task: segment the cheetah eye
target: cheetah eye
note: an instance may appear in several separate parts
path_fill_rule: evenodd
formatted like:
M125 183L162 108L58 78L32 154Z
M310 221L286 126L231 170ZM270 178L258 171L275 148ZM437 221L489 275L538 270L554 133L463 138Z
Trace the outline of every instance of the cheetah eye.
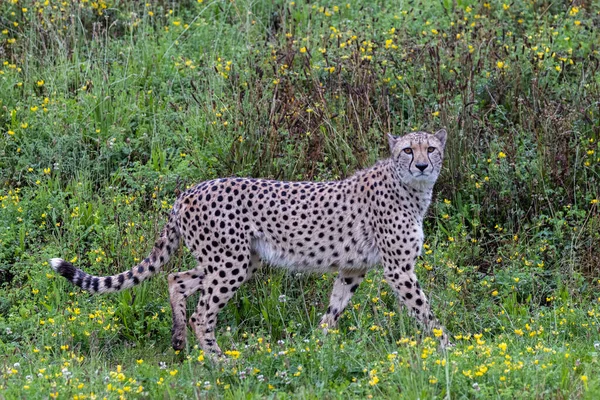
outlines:
M413 152L412 148L406 148L402 150L404 151L404 153L408 154L412 154Z
M428 147L427 152L430 153L434 152L435 151L435 147Z

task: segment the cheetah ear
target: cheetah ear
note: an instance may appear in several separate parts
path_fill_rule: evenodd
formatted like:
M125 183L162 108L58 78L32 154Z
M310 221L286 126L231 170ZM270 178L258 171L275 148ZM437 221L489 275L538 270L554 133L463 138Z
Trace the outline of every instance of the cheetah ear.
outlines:
M445 147L445 145L447 137L447 133L445 129L442 129L438 131L433 135L440 141L442 147Z
M387 134L388 140L388 141L390 149L390 153L393 153L393 148L394 150L395 145L397 142L397 138L392 135L389 133Z

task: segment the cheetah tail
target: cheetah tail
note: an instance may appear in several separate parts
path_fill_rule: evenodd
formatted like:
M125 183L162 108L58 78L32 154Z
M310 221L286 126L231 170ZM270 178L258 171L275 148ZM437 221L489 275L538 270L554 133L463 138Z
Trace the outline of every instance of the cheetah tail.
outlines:
M171 256L179 246L180 234L173 215L171 215L168 222L161 233L148 257L128 271L111 276L101 277L91 275L74 266L69 262L59 258L54 258L50 260L51 265L54 270L75 285L92 294L107 293L117 292L134 286L156 274L160 271L160 268L168 262Z

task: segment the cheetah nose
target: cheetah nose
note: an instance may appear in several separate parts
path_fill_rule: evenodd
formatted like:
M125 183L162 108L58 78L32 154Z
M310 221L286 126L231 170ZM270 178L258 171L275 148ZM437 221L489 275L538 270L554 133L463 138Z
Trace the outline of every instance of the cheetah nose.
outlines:
M424 163L419 163L415 165L417 169L418 168L422 173L428 166L428 164Z

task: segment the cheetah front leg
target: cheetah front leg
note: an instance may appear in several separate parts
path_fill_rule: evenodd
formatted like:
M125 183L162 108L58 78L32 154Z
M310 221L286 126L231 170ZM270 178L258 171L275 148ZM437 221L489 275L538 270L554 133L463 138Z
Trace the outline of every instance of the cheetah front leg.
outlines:
M336 328L337 322L359 285L365 277L365 270L340 270L340 271L334 283L334 286L330 298L329 305L319 324L325 334L327 333L328 329Z
M451 345L447 334L432 312L426 296L421 289L414 271L415 262L417 255L409 250L405 250L401 253L409 257L402 259L403 263L386 262L384 257L384 275L387 282L391 286L398 298L400 303L406 307L410 315L414 317L424 326L425 330L429 333L434 329L439 329L443 331L439 338L441 347L444 348Z

